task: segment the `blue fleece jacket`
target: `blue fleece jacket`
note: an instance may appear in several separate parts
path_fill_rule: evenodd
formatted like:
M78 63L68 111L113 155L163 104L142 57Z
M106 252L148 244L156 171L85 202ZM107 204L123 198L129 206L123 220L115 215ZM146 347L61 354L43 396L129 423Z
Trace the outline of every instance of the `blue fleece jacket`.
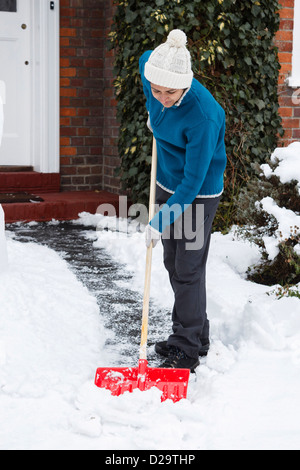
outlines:
M151 226L161 233L183 213L196 197L216 197L222 194L223 190L224 171L226 166L226 153L224 140L225 134L225 112L206 88L194 78L190 88L181 101L170 108L164 108L160 102L153 97L150 82L144 77L144 67L149 58L152 51L146 51L140 59L140 70L146 102L146 106L149 113L152 130L157 142L158 163L157 172L157 183L170 194L169 200L150 222Z

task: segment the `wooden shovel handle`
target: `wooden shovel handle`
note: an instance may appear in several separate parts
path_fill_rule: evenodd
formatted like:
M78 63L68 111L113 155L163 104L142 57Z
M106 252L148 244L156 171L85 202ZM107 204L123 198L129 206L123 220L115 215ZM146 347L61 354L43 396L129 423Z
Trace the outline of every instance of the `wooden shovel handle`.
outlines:
M141 343L140 348L140 359L147 360L147 351L146 353L147 346L148 324L149 309L150 289L151 276L152 256L153 243L151 242L150 246L147 248L146 261L145 279L144 292L143 309L142 324ZM151 221L155 214L156 181L157 169L157 150L156 141L153 136L152 160L151 177L150 187L149 210L149 222Z

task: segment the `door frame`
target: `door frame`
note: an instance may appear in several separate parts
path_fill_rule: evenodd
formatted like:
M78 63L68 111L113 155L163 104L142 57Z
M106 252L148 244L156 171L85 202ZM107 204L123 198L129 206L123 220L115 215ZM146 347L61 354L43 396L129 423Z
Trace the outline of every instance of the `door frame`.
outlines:
M60 1L56 0L53 2L46 0L30 0L31 4L31 46L32 54L31 101L31 147L32 163L34 170L43 173L60 173L60 168L60 68L60 52L59 48L60 44Z

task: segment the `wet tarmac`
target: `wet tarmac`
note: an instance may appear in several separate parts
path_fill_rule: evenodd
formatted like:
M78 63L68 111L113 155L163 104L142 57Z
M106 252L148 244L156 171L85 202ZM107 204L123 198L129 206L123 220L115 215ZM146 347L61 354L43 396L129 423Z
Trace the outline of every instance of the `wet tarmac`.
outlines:
M103 324L112 334L107 341L105 347L112 352L113 356L117 353L120 357L120 364L126 364L136 366L139 355L142 309L143 301L142 296L131 287L131 275L112 259L104 249L95 248L93 244L97 237L95 227L88 227L70 222L49 222L29 224L18 223L9 225L5 228L13 234L14 239L23 243L32 242L47 246L57 252L62 258L68 262L70 268L80 280L97 299ZM150 365L156 365L162 360L155 354L153 346L155 342L164 338L163 332L168 330L167 325L169 318L168 312L155 310L151 312L151 324L149 324L148 349L148 358Z

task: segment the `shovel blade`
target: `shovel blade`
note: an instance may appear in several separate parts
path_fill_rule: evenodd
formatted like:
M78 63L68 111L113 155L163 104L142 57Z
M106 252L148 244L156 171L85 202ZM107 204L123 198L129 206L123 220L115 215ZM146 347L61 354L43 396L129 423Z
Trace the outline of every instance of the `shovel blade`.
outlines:
M153 368L147 367L147 361L140 360L139 367L133 368L98 368L96 372L95 385L100 388L108 389L113 395L118 396L126 392L133 392L134 389L139 389L143 391L149 390L153 387L157 388L162 392L161 401L170 399L176 402L187 397L187 392L190 370L186 369L175 369Z

